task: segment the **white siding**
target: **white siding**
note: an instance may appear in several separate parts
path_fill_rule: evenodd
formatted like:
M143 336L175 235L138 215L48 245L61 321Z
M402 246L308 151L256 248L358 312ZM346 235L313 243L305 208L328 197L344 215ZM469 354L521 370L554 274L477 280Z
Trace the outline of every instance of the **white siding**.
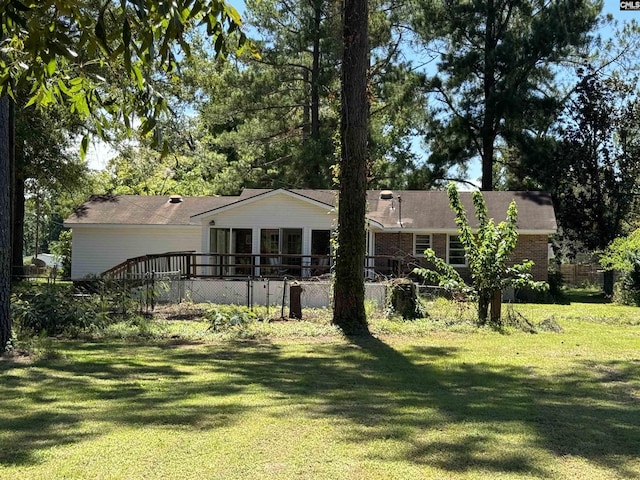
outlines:
M224 227L247 228L255 227L268 228L294 228L309 227L315 229L330 229L333 225L336 213L329 214L331 208L318 206L285 194L275 195L226 210L204 220L205 225L211 218L215 219L216 227Z
M201 226L134 226L130 227L112 226L89 226L75 225L73 229L72 252L72 279L77 280L93 275L97 275L129 258L150 254L162 253L174 251L196 251L200 249Z
M336 213L333 209L313 204L301 199L294 198L287 194L281 193L231 208L202 219L203 226L208 227L210 221L214 219L216 228L254 228L253 245L253 252L259 252L259 235L256 234L260 228L305 228L303 244L303 252L307 253L309 249L311 230L329 230L335 227L336 219ZM203 228L202 232L201 247L202 251L209 251L209 228Z

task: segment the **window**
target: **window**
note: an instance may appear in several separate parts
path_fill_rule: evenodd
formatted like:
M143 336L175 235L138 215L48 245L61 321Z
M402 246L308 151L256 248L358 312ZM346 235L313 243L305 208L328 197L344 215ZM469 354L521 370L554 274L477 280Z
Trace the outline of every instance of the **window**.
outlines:
M281 247L281 252L287 254L302 254L302 229L282 229L281 232L282 236Z
M261 233L260 252L264 254L276 254L280 253L280 229L262 229Z
M302 229L261 229L260 251L264 254L296 254L298 255L302 253Z
M312 275L316 276L325 274L330 271L330 258L329 256L331 252L331 230L312 230L311 235L311 254L312 256L310 262L314 267L308 272Z
M425 250L431 248L431 235L420 235L416 234L414 237L414 256L423 256Z
M458 235L450 235L448 243L448 264L456 266L464 266L467 264L466 257L466 253Z
M313 230L311 233L311 255L330 255L330 248L331 230Z
M296 274L300 274L300 270L302 249L302 229L292 228L284 228L282 229L261 229L260 244L261 260L261 264L273 266L274 268L264 269L263 273L271 274L276 273L280 274L285 273ZM283 254L288 254L293 256L280 256Z

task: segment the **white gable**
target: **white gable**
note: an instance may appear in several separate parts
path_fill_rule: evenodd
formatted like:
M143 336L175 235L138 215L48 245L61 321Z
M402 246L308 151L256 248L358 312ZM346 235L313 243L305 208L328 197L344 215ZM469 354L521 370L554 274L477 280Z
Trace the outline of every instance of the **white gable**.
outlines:
M334 226L336 215L335 209L327 205L314 201L281 190L269 195L257 197L246 202L241 202L208 213L196 216L206 225L213 220L216 227L247 228L255 227L266 228L294 228L309 227L313 229L330 229Z

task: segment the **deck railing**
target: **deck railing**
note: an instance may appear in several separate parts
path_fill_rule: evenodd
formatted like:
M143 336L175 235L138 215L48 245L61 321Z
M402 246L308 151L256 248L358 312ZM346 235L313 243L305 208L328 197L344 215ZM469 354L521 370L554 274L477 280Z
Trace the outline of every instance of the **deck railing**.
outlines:
M255 277L278 278L306 278L323 276L331 273L334 259L331 255L274 254L260 254L240 253L230 254L183 252L166 252L168 253L146 255L129 259L102 273L103 277L116 280L123 279L142 279L152 273L177 272L182 279L207 278L240 278ZM366 278L397 277L410 273L420 260L411 256L376 255L366 257L364 267Z

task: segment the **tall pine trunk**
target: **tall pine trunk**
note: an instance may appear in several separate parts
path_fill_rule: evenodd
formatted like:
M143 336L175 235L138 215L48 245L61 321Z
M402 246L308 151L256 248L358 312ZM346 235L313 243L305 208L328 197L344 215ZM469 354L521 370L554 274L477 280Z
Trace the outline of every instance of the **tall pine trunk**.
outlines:
M314 5L313 34L313 43L311 77L311 137L314 141L318 141L320 136L320 117L319 113L320 109L320 41L321 31L322 9L322 0L315 0Z
M10 100L6 95L0 98L0 353L4 352L11 335L10 298L11 258L11 221L12 215L10 190L11 186L11 141L12 133L10 123Z
M23 256L24 246L24 228L25 206L25 182L23 177L18 170L14 176L14 187L12 193L13 214L12 223L12 275L14 280L19 280L24 274Z
M496 20L496 12L493 0L489 0L486 5L487 11L485 30L484 63L485 68L483 81L484 103L484 118L480 129L481 143L481 155L482 169L481 190L486 191L493 191L493 174L494 154L496 135L495 88L495 77L496 73L495 52L497 45L494 32Z
M367 149L368 127L368 99L367 92L369 61L368 40L368 0L344 0L344 14L342 80L340 186L338 206L338 246L335 270L333 323L337 325L348 335L360 335L369 333L364 306L364 266L366 245L365 228Z

